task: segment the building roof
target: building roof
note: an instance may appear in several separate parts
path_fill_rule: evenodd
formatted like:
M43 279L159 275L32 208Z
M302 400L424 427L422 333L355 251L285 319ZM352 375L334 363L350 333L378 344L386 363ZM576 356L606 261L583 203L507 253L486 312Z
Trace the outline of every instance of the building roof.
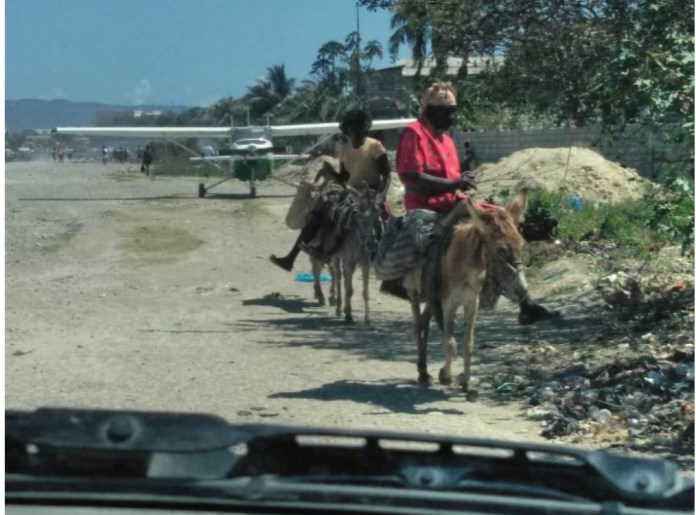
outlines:
M492 64L500 64L502 61L502 57L493 57L487 56L485 57L470 57L468 65L468 74L474 75L479 73ZM416 62L412 59L401 59L396 61L396 67L402 67L402 76L411 77L415 75L417 69ZM463 58L459 57L448 57L446 64L446 75L456 75L463 62ZM421 76L429 76L432 70L435 66L435 58L426 58L421 71Z

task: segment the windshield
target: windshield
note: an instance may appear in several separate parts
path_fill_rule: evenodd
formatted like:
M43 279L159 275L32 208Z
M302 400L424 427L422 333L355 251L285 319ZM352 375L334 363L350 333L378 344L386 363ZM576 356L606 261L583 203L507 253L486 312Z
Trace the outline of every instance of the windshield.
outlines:
M5 219L5 397L7 409L57 407L209 413L229 422L399 432L571 446L675 461L684 474L693 475L694 386L693 137L693 6L687 2L490 2L424 2L413 0L202 2L35 1L7 0ZM233 146L267 145L256 153Z

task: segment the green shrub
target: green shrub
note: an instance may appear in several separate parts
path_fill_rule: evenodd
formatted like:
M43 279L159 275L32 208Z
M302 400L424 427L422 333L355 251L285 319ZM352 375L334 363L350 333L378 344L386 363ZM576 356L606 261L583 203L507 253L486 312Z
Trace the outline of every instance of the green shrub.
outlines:
M613 204L592 203L585 201L581 209L576 211L570 206L567 196L562 192L535 192L530 195L528 213L544 209L549 210L558 221L558 235L561 239L574 241L593 240L611 240L619 246L634 250L639 255L644 257L658 246L668 244L681 244L683 251L693 248L694 201L692 184L678 182L665 189L660 189L661 193L649 192L641 199L625 201ZM490 200L503 203L510 192L502 191L491 196Z

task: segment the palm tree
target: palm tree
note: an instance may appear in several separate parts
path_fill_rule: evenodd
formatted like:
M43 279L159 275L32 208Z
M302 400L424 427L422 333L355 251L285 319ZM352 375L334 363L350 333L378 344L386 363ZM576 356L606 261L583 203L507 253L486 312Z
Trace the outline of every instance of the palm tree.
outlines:
M349 64L350 58L346 51L346 45L334 40L322 44L318 52L317 58L312 65L311 73L316 76L321 87L328 89L330 95L336 97L341 95L346 87L349 75L347 64Z
M389 51L393 61L397 57L401 45L408 45L411 49L413 59L417 67L415 77L419 78L427 53L427 45L430 34L430 26L424 2L420 0L399 0L391 19L391 27L394 31L388 42Z
M268 68L264 79L258 79L256 84L248 88L248 93L244 97L249 104L251 110L251 114L254 118L258 118L270 112L275 106L279 104L287 97L291 95L295 84L295 79L288 78L285 72L284 64L272 66Z
M365 68L368 69L370 68L374 59L377 58L381 59L383 56L383 51L382 46L377 40L372 40L367 42L363 48L361 58L366 61Z

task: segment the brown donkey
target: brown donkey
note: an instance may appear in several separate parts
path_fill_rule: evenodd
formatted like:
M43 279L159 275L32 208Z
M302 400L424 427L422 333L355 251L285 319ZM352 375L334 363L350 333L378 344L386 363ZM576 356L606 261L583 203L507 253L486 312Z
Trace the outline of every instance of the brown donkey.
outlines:
M429 384L431 379L427 371L427 342L431 317L435 316L443 332L444 365L439 374L439 381L444 384L451 384L451 365L456 352L456 343L454 339L454 317L458 307L463 306L465 317L464 373L461 384L465 392L469 389L471 358L474 342L474 326L479 307L479 298L485 283L498 285L493 287L511 298L519 297L526 287L522 266L522 252L524 241L517 228L520 219L526 209L528 190L523 188L513 198L506 209L501 208L497 211L486 211L470 200L457 206L447 219L455 219L464 211L468 211L469 217L455 225L450 243L441 256L439 277L432 286L432 294L424 295L421 268L410 272L403 281L411 302L414 328L418 350L418 369L420 382ZM422 314L420 307L421 302L427 302Z

